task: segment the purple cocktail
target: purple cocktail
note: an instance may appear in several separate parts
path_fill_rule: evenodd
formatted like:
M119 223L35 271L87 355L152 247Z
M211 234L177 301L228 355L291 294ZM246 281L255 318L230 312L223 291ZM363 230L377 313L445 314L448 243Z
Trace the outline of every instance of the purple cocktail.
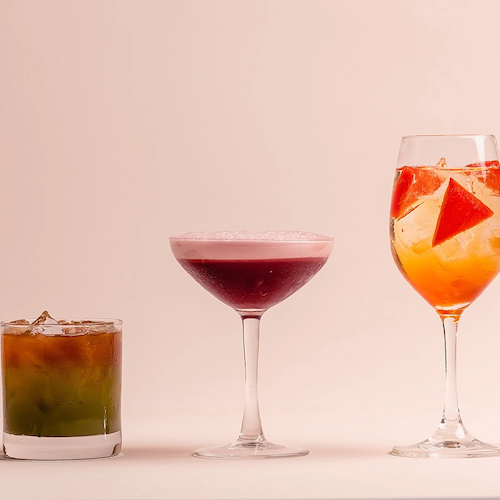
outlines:
M243 320L246 384L246 396L242 427L238 440L233 444L196 450L194 456L206 458L258 458L300 456L309 453L306 449L272 444L264 438L260 418L257 391L257 372L260 318L265 311L293 294L309 281L325 264L333 247L333 238L311 233L281 231L260 233L250 232L189 233L169 239L175 257L181 265L196 281L217 298L237 311Z

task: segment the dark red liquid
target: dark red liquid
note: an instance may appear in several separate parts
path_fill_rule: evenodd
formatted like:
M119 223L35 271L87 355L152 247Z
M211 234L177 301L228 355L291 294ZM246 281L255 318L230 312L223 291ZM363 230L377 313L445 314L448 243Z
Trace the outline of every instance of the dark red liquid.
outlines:
M238 310L265 310L287 298L309 281L321 268L326 262L327 258L297 258L295 259L258 260L201 260L179 259L181 266L197 281L212 294L226 304Z

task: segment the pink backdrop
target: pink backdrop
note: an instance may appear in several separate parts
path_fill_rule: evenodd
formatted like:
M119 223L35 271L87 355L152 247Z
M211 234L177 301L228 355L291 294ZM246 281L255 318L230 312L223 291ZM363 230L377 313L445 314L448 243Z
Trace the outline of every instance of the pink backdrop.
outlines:
M35 317L46 308L55 316L118 317L124 321L124 360L123 425L127 442L144 442L160 434L165 442L196 441L197 445L219 444L237 437L243 400L243 359L238 315L209 295L182 270L170 253L168 236L188 231L293 229L323 233L336 238L334 252L324 269L303 289L263 317L261 351L261 405L264 428L269 438L326 450L374 442L387 452L394 444L415 442L433 432L440 417L444 387L442 334L437 314L402 280L391 258L388 237L388 209L400 137L407 134L482 133L500 134L498 81L500 76L500 3L495 1L238 1L34 1L2 0L0 12L0 318ZM500 383L498 310L500 283L498 279L462 317L459 345L459 388L462 414L468 429L482 439L500 442Z

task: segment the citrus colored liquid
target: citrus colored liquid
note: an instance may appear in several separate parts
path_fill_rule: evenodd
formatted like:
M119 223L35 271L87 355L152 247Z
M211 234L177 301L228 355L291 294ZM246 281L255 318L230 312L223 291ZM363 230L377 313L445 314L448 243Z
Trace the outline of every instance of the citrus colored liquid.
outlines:
M109 333L95 333L76 335L11 334L4 332L2 336L2 359L4 383L4 432L17 435L52 437L61 436L67 437L106 434L120 430L121 360L121 332Z
M265 310L287 298L309 281L321 268L325 263L327 259L323 257L315 257L311 258L262 259L250 260L220 260L178 259L181 266L201 285L221 301L238 310Z
M432 185L431 194L426 193L425 185L418 196L407 196L411 203L399 218L391 218L391 239L393 255L401 272L418 293L442 314L458 314L477 298L493 279L500 269L500 193L492 189L493 183L484 181L490 179L488 168L447 169L435 167L420 167L439 179L438 188L434 191L436 185ZM441 243L433 246L433 240L445 193L452 178L494 213L476 225L453 236ZM498 174L498 167L491 167L497 169L494 173Z

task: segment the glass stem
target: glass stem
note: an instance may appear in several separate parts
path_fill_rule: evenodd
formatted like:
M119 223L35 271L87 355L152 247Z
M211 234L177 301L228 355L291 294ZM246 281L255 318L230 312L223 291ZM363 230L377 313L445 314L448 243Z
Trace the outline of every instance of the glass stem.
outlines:
M445 399L442 419L439 428L433 437L443 441L448 441L453 442L465 437L467 432L463 426L458 405L457 376L456 378L457 340L458 323L459 317L451 316L442 316L444 334L445 348Z
M243 336L245 368L245 401L242 425L238 441L248 443L253 443L265 441L260 418L258 399L258 365L259 343L260 320L261 314L257 315L247 315L240 313L242 318L243 326Z

